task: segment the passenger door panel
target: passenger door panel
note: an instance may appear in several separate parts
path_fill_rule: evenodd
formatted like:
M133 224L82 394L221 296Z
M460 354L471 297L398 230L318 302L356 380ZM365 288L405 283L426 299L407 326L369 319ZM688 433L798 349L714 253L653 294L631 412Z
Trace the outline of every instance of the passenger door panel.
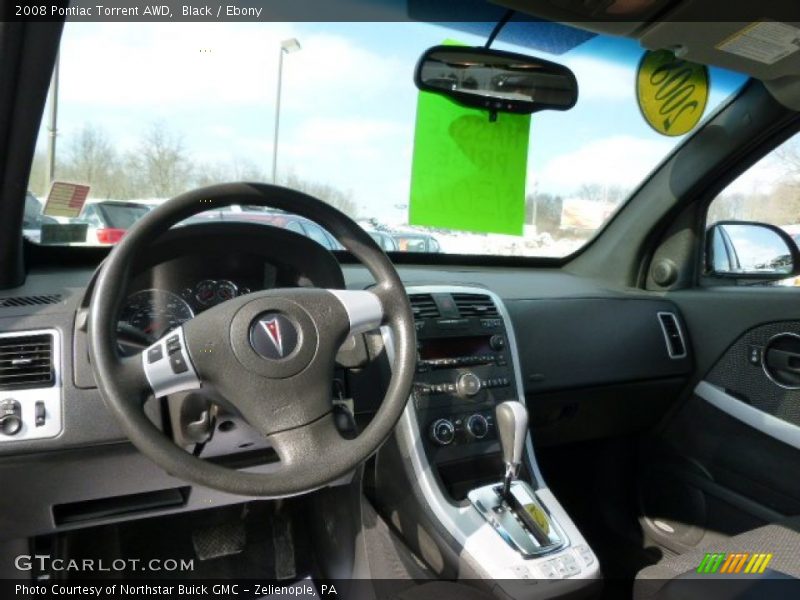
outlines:
M670 293L669 297L681 311L693 339L697 370L685 399L660 430L645 454L640 482L640 503L643 529L650 540L678 553L746 531L763 523L800 513L800 424L800 391L784 389L769 379L761 364L761 353L768 340L780 332L800 333L800 297L790 288L759 287L755 288L711 288Z

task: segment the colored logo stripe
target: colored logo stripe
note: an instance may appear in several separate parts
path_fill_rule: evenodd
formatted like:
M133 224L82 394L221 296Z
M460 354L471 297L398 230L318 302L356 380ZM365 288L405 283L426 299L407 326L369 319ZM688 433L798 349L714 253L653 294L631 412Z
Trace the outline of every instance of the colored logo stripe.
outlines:
M697 573L706 574L714 574L719 572L721 574L760 574L764 573L774 554L768 553L733 553L729 554L723 553L706 553L696 570Z

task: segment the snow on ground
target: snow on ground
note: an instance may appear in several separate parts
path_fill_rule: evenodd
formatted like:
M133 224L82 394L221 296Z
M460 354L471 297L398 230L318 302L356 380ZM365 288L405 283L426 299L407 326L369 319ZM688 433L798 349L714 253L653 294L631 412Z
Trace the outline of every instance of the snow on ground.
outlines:
M440 243L443 253L496 255L561 257L572 253L585 243L585 239L569 238L554 239L549 233L537 233L534 226L525 225L523 236L517 236L498 234L483 234L467 232L438 230L433 231L422 228L394 228L395 232L399 229L406 231L412 230L432 235Z

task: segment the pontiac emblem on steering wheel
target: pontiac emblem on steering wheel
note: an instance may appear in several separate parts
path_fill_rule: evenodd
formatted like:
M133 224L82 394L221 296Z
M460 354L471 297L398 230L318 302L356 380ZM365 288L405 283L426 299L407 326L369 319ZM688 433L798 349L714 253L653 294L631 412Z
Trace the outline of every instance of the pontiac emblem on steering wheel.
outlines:
M298 332L293 322L281 313L273 312L261 316L251 325L250 337L251 345L256 352L265 358L276 360L282 359L294 351L298 343Z
M258 322L263 326L276 349L277 349L279 356L284 357L282 334L281 336L280 322L276 317L268 320L263 320Z

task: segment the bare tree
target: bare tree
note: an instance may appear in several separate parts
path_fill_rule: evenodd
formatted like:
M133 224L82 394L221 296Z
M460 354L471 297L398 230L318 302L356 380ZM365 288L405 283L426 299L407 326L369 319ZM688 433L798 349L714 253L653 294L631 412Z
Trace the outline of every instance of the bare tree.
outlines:
M336 188L329 184L300 179L295 173L289 173L281 183L285 186L303 192L320 199L340 210L352 218L358 218L358 206L352 198L351 192L344 192Z
M119 151L101 127L87 123L71 140L57 166L58 178L92 185L92 196L107 199L120 199L169 198L189 188L234 181L260 182L269 180L264 167L249 159L237 157L229 161L213 161L194 166L179 133L170 130L164 123L156 122L146 128L135 150L126 152ZM302 191L326 201L352 217L358 217L358 208L351 194L326 183L305 180L291 172L282 182L286 186ZM44 195L45 160L41 153L36 154L29 183L35 194Z
M597 183L585 183L578 189L577 196L584 200L600 202L604 202L615 205L623 201L627 196L630 191L618 185L605 185Z
M238 157L232 161L231 170L233 179L237 181L256 182L264 182L269 181L269 176L266 169L249 159Z
M526 198L526 222L536 225L537 232L548 232L552 235L556 235L560 227L563 199L559 196L547 193L538 192Z
M203 186L236 181L251 182L257 183L267 181L266 169L258 166L254 161L244 158L238 157L229 162L218 162L206 163L199 165L195 172L194 183L197 186Z
M99 126L86 124L74 136L70 141L63 161L59 161L57 172L59 178L86 184L90 186L92 196L102 198L116 198L120 196L120 176L118 172L119 162L118 154L105 131Z
M800 187L800 137L794 136L774 151L774 154L777 159L786 170L786 177L789 181L786 183L792 183Z
M238 179L232 174L231 165L223 163L214 163L210 162L197 165L193 182L194 186L201 187L222 183L235 181Z
M128 165L142 174L141 195L159 198L169 198L189 188L192 182L192 166L181 136L171 131L162 123L154 123L145 132L135 154L128 154Z
M577 196L583 200L598 202L604 200L604 188L601 184L595 183L585 183L578 189Z

